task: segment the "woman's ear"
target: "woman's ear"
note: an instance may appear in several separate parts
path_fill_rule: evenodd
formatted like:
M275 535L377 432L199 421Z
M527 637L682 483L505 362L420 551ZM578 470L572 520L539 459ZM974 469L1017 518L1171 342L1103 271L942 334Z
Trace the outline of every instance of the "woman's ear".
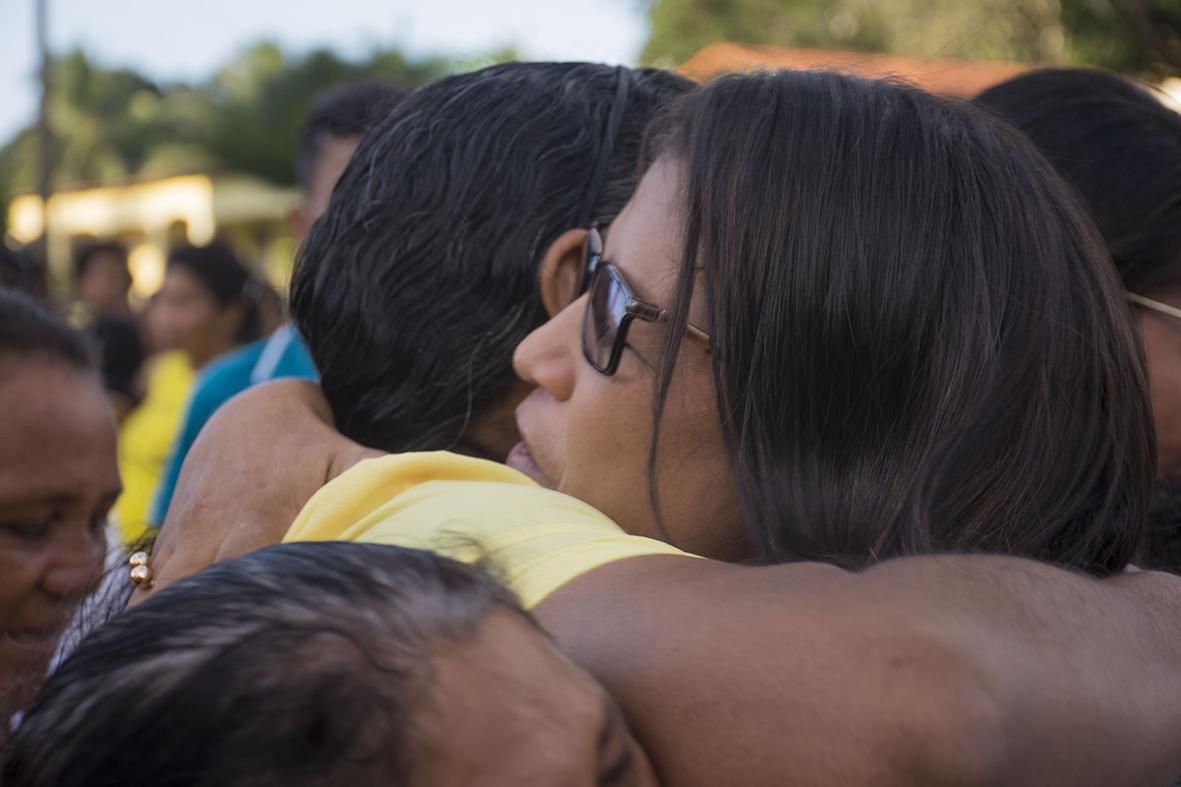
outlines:
M543 255L538 272L538 288L544 306L550 319L554 317L577 298L584 273L583 248L587 234L586 229L573 229L565 232L552 242Z

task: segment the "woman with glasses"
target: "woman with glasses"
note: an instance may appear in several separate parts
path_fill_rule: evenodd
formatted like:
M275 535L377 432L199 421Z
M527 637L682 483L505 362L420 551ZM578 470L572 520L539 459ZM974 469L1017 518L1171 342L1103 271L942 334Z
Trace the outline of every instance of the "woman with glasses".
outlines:
M652 137L655 163L605 237L585 234L585 283L552 303L561 310L517 348L515 369L537 387L516 410L524 444L510 451L509 468L443 453L382 457L331 432L332 411L307 388L290 384L250 393L212 422L180 486L196 503L182 529L167 527L138 585L160 587L211 562L278 539L302 506L289 538L365 540L430 547L492 562L572 655L615 694L666 784L821 784L1127 784L1160 781L1181 769L1181 753L1166 734L1181 717L1180 633L1159 624L1181 601L1175 580L1148 573L1098 582L1036 563L1000 557L887 558L933 552L1008 551L1105 574L1122 571L1139 547L1153 467L1145 388L1131 323L1097 237L1048 166L1027 144L974 111L904 87L815 72L726 78L682 100ZM265 442L266 483L235 462L210 472L248 422ZM193 531L216 518L235 523L231 529ZM265 397L270 420L249 411Z
M1181 116L1147 90L1117 75L1086 69L1042 69L987 89L974 102L1010 121L1025 133L1082 197L1107 242L1129 300L1137 310L1140 334L1147 358L1158 455L1158 487L1146 557L1149 565L1181 571L1181 296L1181 143Z

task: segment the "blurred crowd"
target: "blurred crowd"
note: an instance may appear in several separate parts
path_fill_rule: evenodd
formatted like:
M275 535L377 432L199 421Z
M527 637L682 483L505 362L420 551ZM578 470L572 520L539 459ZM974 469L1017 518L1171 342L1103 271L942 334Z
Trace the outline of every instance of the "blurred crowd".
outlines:
M77 244L68 305L52 301L33 253L4 248L0 268L0 777L3 785L351 785L1164 784L1181 772L1181 119L1142 84L1095 69L1035 69L962 103L898 82L800 70L724 76L702 86L667 71L569 63L511 63L445 78L413 91L375 80L344 84L321 96L305 122L295 166L302 195L290 223L301 245L289 293L278 294L224 241L172 248L159 292L135 302L127 250L116 238Z

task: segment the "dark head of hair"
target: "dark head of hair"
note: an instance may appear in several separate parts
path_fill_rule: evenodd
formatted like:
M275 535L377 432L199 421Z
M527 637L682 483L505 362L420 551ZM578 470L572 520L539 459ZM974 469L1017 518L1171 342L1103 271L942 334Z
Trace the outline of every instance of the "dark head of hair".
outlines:
M222 309L234 307L240 308L243 314L242 325L236 338L242 343L258 338L260 321L254 281L249 271L227 245L217 240L202 246L186 245L173 250L168 257L168 268L182 268L198 280Z
M687 231L656 403L659 418L697 275L707 304L718 407L749 538L764 562L817 559L855 568L899 555L945 551L1011 552L1105 573L1120 570L1141 546L1156 456L1140 349L1104 245L1071 191L1022 135L968 105L942 100L911 87L820 72L783 72L721 79L681 101L656 138L661 155L681 166Z
M336 188L328 211L315 225L304 245L292 280L291 315L307 340L341 431L362 443L389 451L442 449L458 443L471 417L500 401L516 381L510 362L515 345L546 317L537 289L537 267L546 249L561 233L587 222L609 223L630 197L636 183L643 128L658 104L689 89L690 82L666 72L575 63L531 63L500 65L440 80L415 92L367 133ZM591 186L599 170L601 186Z
M21 292L34 298L45 299L48 289L48 278L45 266L36 260L27 249L13 249L0 240L0 290L11 290Z
M62 319L28 296L18 292L0 289L0 377L6 367L16 361L31 359L56 363L73 370L88 374L98 374L97 352L86 335L70 326Z
M1121 76L1089 69L1046 69L1028 73L984 91L974 101L1014 124L1031 140L1084 199L1110 247L1116 265L1127 289L1140 292L1181 281L1181 140L1181 115L1169 108L1147 90Z
M5 787L94 787L131 784L218 785L225 787L412 784L419 733L416 721L431 702L433 658L472 639L491 610L500 606L528 618L511 593L482 570L425 552L378 545L329 542L279 545L216 565L167 589L92 633L51 677L11 740L0 775Z
M362 79L334 87L318 96L301 130L297 148L296 167L297 182L306 190L309 186L312 171L325 137L347 138L363 136L373 123L387 113L410 93L408 89L396 83L374 79Z
M132 279L128 265L128 254L126 248L118 242L92 242L83 245L76 250L73 261L73 276L75 281L81 280L86 274L95 260L105 256L113 258L119 261L129 287Z

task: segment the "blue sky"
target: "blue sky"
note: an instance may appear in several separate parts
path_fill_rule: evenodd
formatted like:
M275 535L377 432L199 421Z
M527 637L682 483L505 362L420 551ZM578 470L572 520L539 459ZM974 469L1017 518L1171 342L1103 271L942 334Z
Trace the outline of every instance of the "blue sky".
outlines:
M158 80L201 79L246 44L268 37L296 51L327 45L345 54L362 54L375 46L397 46L412 54L473 55L512 44L528 58L585 60L632 64L647 33L639 0L318 0L50 0L50 43L56 52L81 45L101 63L133 67ZM33 0L0 0L0 121L0 144L34 118L37 104Z

